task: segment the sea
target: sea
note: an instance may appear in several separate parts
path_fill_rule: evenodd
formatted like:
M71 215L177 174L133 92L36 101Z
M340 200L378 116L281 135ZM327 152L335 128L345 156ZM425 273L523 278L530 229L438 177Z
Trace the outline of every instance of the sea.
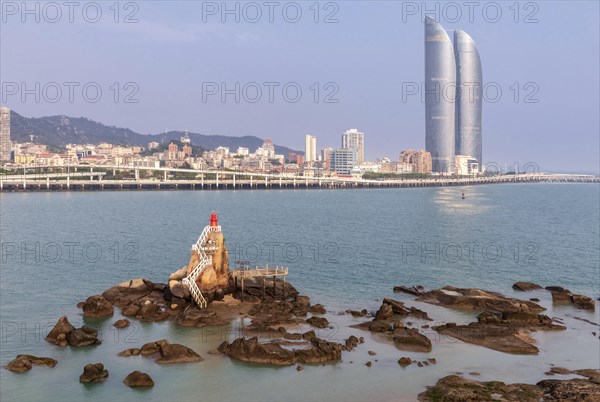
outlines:
M597 299L600 295L600 187L596 184L542 183L534 184L500 184L463 187L388 189L358 189L72 192L0 193L1 264L0 273L0 367L22 353L51 357L59 362L54 368L36 366L21 375L0 368L0 401L60 401L83 400L120 401L411 401L440 378L455 373L477 380L535 383L549 377L545 374L552 365L573 369L600 368L599 311L580 310L571 305L553 307L549 291L541 290L524 293L511 289L515 281L531 281L544 286L557 285ZM85 319L75 304L133 277L166 283L170 273L188 264L191 248L214 210L218 213L232 267L241 264L289 267L288 281L315 303L324 304L331 327L318 332L319 337L342 343L349 335L364 336L365 342L352 352L344 352L340 362L294 367L272 367L235 361L214 351L221 342L240 337L248 320L236 319L226 326L184 329L171 322L150 323L135 321L126 329L116 330L112 325L120 316L120 311L108 319ZM430 290L447 285L482 288L525 299L537 297L549 316L561 319L568 330L531 333L541 353L535 355L511 355L440 336L428 327L444 322L468 323L476 320L477 312L452 310L415 301L412 295L392 292L396 285L421 285ZM366 320L343 313L348 309L376 311L386 296L427 311L433 322L405 318L433 341L431 353L404 352L375 334L349 327ZM205 359L199 363L160 365L145 357L118 357L120 351L161 339L187 345ZM77 327L85 323L98 327L103 344L94 347L62 348L46 342L43 338L63 314ZM110 375L104 383L83 386L78 380L85 364L102 362ZM121 381L134 369L149 373L156 385L146 390L129 389ZM436 365L399 367L398 359L404 356L420 361L436 358Z

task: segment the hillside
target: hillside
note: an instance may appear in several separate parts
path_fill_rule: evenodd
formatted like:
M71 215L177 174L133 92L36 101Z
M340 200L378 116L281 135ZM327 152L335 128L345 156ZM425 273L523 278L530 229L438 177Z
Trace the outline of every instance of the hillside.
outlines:
M141 134L129 129L106 125L83 117L76 118L65 116L51 116L35 118L25 117L11 110L11 140L18 142L30 142L30 135L34 135L34 142L47 145L51 150L58 151L65 148L67 143L84 144L95 144L106 142L115 144L147 146L149 142L155 141L160 143L178 139L185 134L181 131L170 131L166 133L149 135ZM236 137L217 135L207 135L189 132L189 136L193 144L208 149L213 149L219 146L229 147L233 153L239 147L247 147L252 152L263 143L263 139L253 136L246 136ZM285 146L275 145L276 153L285 155L289 152L304 153L299 151L295 151Z

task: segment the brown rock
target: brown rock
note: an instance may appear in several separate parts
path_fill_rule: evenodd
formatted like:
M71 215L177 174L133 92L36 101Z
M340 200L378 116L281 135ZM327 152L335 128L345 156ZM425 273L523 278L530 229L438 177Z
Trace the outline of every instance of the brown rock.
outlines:
M124 384L130 387L154 387L154 382L150 376L146 373L142 372L136 370L130 373L123 381Z
M160 347L159 342L163 343L168 341L164 340L159 341L151 342L142 345L141 350L141 355L143 356L147 356L152 355L160 351Z
M85 325L79 329L76 329L67 335L67 340L70 346L80 347L98 345L102 343L97 337L98 333L96 329L88 325Z
M516 312L527 311L538 312L546 310L541 306L528 300L524 300L509 298L499 293L473 288L458 288L450 286L445 287L427 292L417 297L418 300L433 304L455 308L481 310L490 310L504 312Z
M401 314L405 315L405 312L404 303L392 299L386 298L384 298L382 303L384 304L388 304L391 306L393 314Z
M118 353L118 356L124 357L137 356L141 354L141 350L138 348L130 348Z
M389 324L383 321L373 321L368 324L368 327L369 331L374 332L387 332L392 331L392 326Z
M394 329L393 338L395 346L400 350L418 352L430 352L432 349L432 345L430 340L425 336L421 334L415 329L404 328Z
M154 289L154 285L149 281L139 278L124 282L116 286L111 287L101 294L102 296L112 304L118 307L124 307L129 305L133 302L150 295Z
M191 299L191 295L189 289L179 281L170 281L169 284L169 289L171 293L174 297L186 300L190 300Z
M322 314L326 314L326 310L323 305L319 304L315 304L308 309L309 312L313 313Z
M528 291L540 289L544 289L539 285L531 282L515 282L512 286L514 290L523 291Z
M345 341L345 343L346 349L350 351L357 347L359 343L359 339L356 336L352 335Z
M387 320L391 318L392 318L394 313L391 305L387 303L382 303L381 307L379 309L376 313L375 318L375 320Z
M126 328L130 325L130 321L126 319L118 319L113 325L114 328L121 329Z
M131 304L122 309L122 315L129 317L136 317L140 309L140 306L136 304Z
M160 358L156 359L156 363L163 364L183 363L192 362L198 362L204 360L196 352L189 348L179 344L173 344L167 343L160 345Z
M370 367L372 366L372 362L370 361L369 361L365 363L365 366Z
M297 360L294 351L283 349L280 345L272 344L263 345L259 343L257 337L253 337L249 339L241 338L236 339L230 344L223 342L219 347L219 351L226 354L231 357L238 360L259 363L264 363L274 365L290 365L295 364Z
M71 332L75 330L75 326L71 325L66 316L62 316L58 321L53 328L48 334L45 339L49 342L57 344L63 343L66 339L66 335L70 334Z
M314 338L310 341L312 346L307 349L298 349L294 350L295 356L299 362L306 363L320 363L339 360L341 357L342 345L333 342L329 342L318 338Z
M307 319L306 322L318 328L326 328L330 325L329 324L328 320L324 317L318 317L314 316Z
M412 362L412 360L410 358L406 357L401 357L398 361L399 365L403 366L407 366L411 364Z
M595 310L595 302L592 298L582 295L577 294L573 294L572 297L572 302L579 307L583 309L588 309Z
M551 291L553 302L554 303L563 304L561 303L569 304L567 303L572 303L572 294L569 290L565 289L561 290Z
M498 381L482 382L465 379L457 375L450 375L439 380L434 387L428 387L428 390L418 395L419 401L445 401L449 402L470 401L490 401L497 400L527 402L538 402L542 399L543 394L539 388L534 385L524 384L507 384Z
M95 318L111 316L114 314L114 309L111 303L101 295L95 295L90 297L85 301L81 307L82 308L84 317L89 318Z
M24 356L17 356L17 357L8 363L8 364L4 367L10 371L20 373L30 370L32 368L32 364L30 360L26 357Z
M364 309L360 311L354 310L346 310L346 312L350 313L352 316L357 317L363 317L368 315L368 311L365 309Z
M82 383L96 383L104 381L109 375L108 371L104 369L103 363L96 363L94 364L88 364L84 367L83 374L80 375L79 382Z
M479 323L472 323L468 325L445 325L432 327L432 329L443 335L447 335L465 342L474 344L507 353L518 354L536 354L540 351L533 343L535 342L528 335L528 330L502 325Z
M416 296L421 294L425 291L424 290L423 286L418 285L410 287L402 286L395 286L393 289L394 292L402 292Z

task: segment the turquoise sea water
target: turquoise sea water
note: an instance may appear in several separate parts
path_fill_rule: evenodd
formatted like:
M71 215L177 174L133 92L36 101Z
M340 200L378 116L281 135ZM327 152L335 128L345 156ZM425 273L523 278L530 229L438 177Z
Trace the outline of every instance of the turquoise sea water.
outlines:
M517 184L452 188L332 190L29 193L0 194L2 256L0 274L1 366L22 352L57 358L56 368L35 367L23 375L0 370L0 400L32 400L414 400L417 394L441 377L456 372L481 372L478 378L518 382L538 382L551 364L575 368L599 368L600 352L598 338L590 334L600 328L572 318L576 316L600 323L599 313L586 312L569 307L552 308L548 292L516 293L510 287L517 280L530 280L543 285L560 285L595 298L600 295L599 186L591 184ZM270 368L235 362L220 355L206 354L225 339L236 338L238 322L229 328L205 329L180 328L169 323L136 323L128 329L117 331L110 326L121 314L105 320L85 320L101 330L103 344L94 348L57 348L42 338L62 314L78 325L84 322L76 303L130 278L144 277L157 282L166 282L169 274L187 263L191 248L213 209L217 211L232 260L246 260L258 264L283 264L290 268L289 279L300 292L325 305L334 328L320 335L340 342L350 334L365 336L367 343L344 355L341 363L305 367L300 373L294 367ZM349 308L376 310L383 297L393 297L428 311L435 321L473 322L475 313L458 312L413 302L411 296L392 293L394 284L420 284L430 289L448 284L464 287L480 287L519 297L539 297L551 316L564 318L568 331L533 334L542 352L536 356L512 356L427 333L435 344L430 354L405 353L369 334L346 327L360 320L336 314ZM161 366L141 357L119 358L118 351L163 338L192 347L206 359L198 364ZM86 363L102 361L110 372L107 382L89 387L79 384L78 377ZM147 391L131 390L122 384L122 378L135 369L150 373L157 386ZM399 368L397 361L400 356L438 359L436 366ZM374 362L371 368L363 366L368 359ZM376 350L377 356L368 356L367 350Z

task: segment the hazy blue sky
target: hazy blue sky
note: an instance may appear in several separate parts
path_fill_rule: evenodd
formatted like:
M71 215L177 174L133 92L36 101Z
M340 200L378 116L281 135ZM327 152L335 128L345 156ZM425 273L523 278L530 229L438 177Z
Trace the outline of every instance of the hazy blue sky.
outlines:
M185 129L206 134L249 135L272 138L274 142L302 150L306 133L318 135L318 146L340 146L340 134L348 128L360 128L365 134L366 157L370 159L386 156L396 160L402 148L424 148L424 106L418 94L403 99L403 86L424 81L423 2L363 1L319 2L273 2L272 23L268 6L262 1L253 4L228 2L229 9L239 8L237 23L235 14L222 15L223 2L122 2L116 16L114 2L76 3L70 23L69 8L61 3L45 4L28 3L34 14L25 14L21 2L3 1L0 58L3 104L26 116L63 114L83 117L145 133ZM516 3L511 2L476 2L471 16L468 2L427 2L428 12L449 30L462 27L475 39L481 53L484 79L489 89L483 112L483 162L518 163L536 162L545 170L599 171L599 7L597 1L549 1ZM255 103L248 102L257 96L251 84L236 103L232 93L222 103L220 94L208 96L206 83L225 83L229 89L255 82L262 88L262 97ZM29 93L23 102L21 88L14 94L13 82L31 89L40 82L39 103ZM103 95L93 104L95 86L88 86L88 101L81 94L85 83L97 83ZM136 86L123 87L130 82L136 83L138 104L123 102ZM65 82L77 82L71 103ZM62 97L54 103L55 89L54 81L62 87ZM269 102L269 88L264 82L275 82L273 102ZM303 90L299 102L291 103L297 85ZM332 97L337 103L323 102L336 87L340 90ZM281 90L286 83L297 83L289 87L287 100ZM115 100L114 82L120 85L119 99ZM294 24L297 3L303 14ZM95 3L103 13L96 23ZM315 103L315 81L321 88ZM127 16L139 22L124 23ZM263 15L256 19L257 4ZM497 87L503 91L499 98L495 93ZM315 9L320 11L315 23Z

